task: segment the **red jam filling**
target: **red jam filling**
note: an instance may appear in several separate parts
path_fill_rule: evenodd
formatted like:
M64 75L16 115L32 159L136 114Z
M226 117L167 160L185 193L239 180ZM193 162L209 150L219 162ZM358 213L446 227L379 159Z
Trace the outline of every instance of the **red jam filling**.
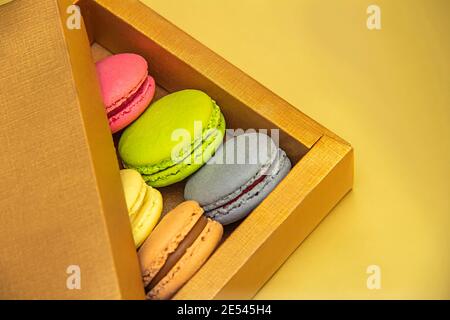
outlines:
M149 80L148 76L139 89L118 107L111 111L107 114L108 118L114 117L116 115L120 113L129 107L139 96L144 95L144 93L148 90L149 86Z
M257 179L250 185L245 189L236 197L223 205L213 210L223 208L230 205L234 203L242 197L248 193L252 190L259 184L265 180L267 176L266 175L262 175L261 177Z

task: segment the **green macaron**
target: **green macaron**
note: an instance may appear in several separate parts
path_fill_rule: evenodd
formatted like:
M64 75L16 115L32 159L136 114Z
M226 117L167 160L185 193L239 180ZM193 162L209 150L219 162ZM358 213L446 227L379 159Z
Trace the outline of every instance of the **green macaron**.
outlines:
M225 131L225 121L219 107L208 95L198 90L182 90L168 95L155 102L130 126L124 131L120 139L118 148L120 156L125 167L135 169L141 174L148 185L155 187L164 187L183 180L201 168L212 156L222 143Z

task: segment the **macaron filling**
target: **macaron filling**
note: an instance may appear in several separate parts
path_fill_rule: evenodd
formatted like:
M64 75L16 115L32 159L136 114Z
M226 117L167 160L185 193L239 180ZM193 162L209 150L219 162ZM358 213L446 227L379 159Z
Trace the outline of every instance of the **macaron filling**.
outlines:
M229 211L238 207L252 198L258 196L261 191L273 180L277 177L281 170L288 160L285 152L279 149L278 153L278 157L262 167L260 171L243 186L231 194L221 199L215 203L204 206L205 214L211 218L215 218L222 215L226 215Z
M239 195L226 203L217 208L214 209L217 210L231 205L247 194L251 191L266 179L266 176L263 175L257 179L243 190Z
M169 254L163 266L152 279L146 287L146 291L150 291L162 280L163 280L176 264L183 256L191 245L194 243L208 224L208 219L206 216L202 215L184 238L180 243L176 249L176 250Z
M107 113L108 118L112 118L126 110L128 110L145 98L146 94L151 86L150 76L147 76L140 84L137 88L137 90L133 90L130 94L124 101L120 100L113 105L120 104L115 107L111 107L112 110Z
M261 163L261 166L255 175L250 178L247 182L232 192L227 195L220 198L213 202L207 203L202 204L203 209L208 212L223 207L227 206L231 204L237 200L245 194L243 190L247 190L246 194L252 190L263 182L265 177L269 174L274 174L273 169L274 166L277 162L277 152L271 152L269 157L265 163ZM284 152L278 149L279 157Z

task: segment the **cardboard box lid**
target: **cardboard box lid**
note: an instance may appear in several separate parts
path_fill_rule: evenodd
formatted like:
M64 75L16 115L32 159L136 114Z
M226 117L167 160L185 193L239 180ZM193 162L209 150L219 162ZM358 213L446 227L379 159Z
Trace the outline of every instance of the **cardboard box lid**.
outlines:
M73 43L88 43L87 35L81 30L67 30L61 22L59 6L66 9L70 1L41 0L37 1L14 1L0 7L0 121L0 139L2 147L0 154L0 244L0 298L143 298L144 294L124 200L110 134L96 83L95 70L88 52L82 52L89 45L79 45L79 54L69 56L68 51ZM79 266L81 290L70 290L67 285L77 273L77 269L70 269L71 265ZM103 117L106 121L91 121ZM81 82L83 89L77 91Z

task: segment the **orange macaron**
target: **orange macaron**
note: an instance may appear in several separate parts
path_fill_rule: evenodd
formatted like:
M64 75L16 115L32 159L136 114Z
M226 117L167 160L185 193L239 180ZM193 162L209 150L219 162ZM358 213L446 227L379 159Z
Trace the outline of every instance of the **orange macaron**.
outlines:
M146 240L138 252L144 284L147 292L147 298L156 300L169 299L197 272L213 252L221 240L223 233L223 228L221 224L203 215L203 210L196 201L186 201L179 205L165 216Z

